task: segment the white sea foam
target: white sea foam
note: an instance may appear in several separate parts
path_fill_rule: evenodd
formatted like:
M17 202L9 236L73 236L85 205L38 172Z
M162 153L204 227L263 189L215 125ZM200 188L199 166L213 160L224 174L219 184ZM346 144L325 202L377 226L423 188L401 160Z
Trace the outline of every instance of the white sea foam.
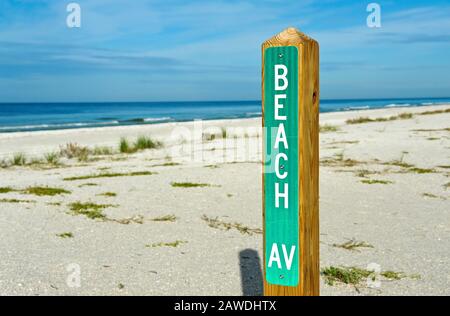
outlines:
M151 122L166 121L171 120L171 117L163 117L159 118L146 118L142 120L145 122Z

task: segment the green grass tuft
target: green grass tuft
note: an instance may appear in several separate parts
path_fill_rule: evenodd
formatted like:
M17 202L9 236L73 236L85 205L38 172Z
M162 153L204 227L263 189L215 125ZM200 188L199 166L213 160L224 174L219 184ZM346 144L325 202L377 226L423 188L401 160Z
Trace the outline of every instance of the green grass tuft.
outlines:
M409 171L412 172L420 174L423 174L434 173L437 171L433 169L424 168L420 168L414 167L415 168L410 168Z
M59 165L59 158L60 158L59 154L55 152L51 152L44 155L44 158L47 163L51 165Z
M11 159L11 164L15 166L22 166L26 165L27 159L26 160L26 155L23 153L15 153L13 156L12 161Z
M74 237L73 233L69 232L65 232L63 233L57 234L56 236L64 239L68 238L72 238Z
M0 194L10 193L11 192L15 192L16 190L10 187L0 187Z
M333 247L341 248L352 251L358 251L358 248L374 248L373 246L365 242L364 241L360 242L357 241L352 239L352 240L346 242L341 244L333 244Z
M334 285L335 282L339 282L353 285L357 285L364 279L370 276L374 272L354 267L337 267L331 266L325 268L321 270L322 275L324 276L325 280L328 285Z
M205 187L209 187L212 185L204 183L200 183L182 182L172 182L171 185L172 187L185 188L190 188Z
M400 280L407 277L403 272L388 271L385 271L381 272L381 274L382 276L388 279L395 280Z
M150 248L161 247L171 247L175 248L183 244L185 244L188 242L186 241L177 240L174 242L163 242L151 244L146 245L146 247Z
M112 197L116 197L117 195L116 193L112 192L105 192L97 195L99 196Z
M27 200L11 199L0 199L0 203L36 203L36 201L31 200Z
M89 175L84 176L80 176L64 178L63 180L65 181L88 180L86 179L106 178L122 177L135 176L147 176L156 174L155 172L145 171L138 171L140 172L120 173L104 173Z
M136 150L155 149L160 148L162 145L163 144L159 142L152 139L148 137L143 136L139 136L134 145L134 147Z
M375 180L367 179L365 180L361 180L361 183L368 184L390 184L394 183L392 181L384 180Z
M337 126L336 126L325 124L326 125L322 125L319 127L319 131L320 133L335 132L339 131L341 129Z
M207 223L209 227L228 231L229 230L234 229L238 230L241 234L253 235L254 234L262 234L262 230L258 228L251 228L243 225L243 224L235 222L233 223L226 222L218 219L219 218L211 218L205 215L204 215L200 218L203 220Z
M39 196L52 196L64 194L69 194L72 192L67 190L59 188L43 187L38 187L40 186L36 187L27 187L29 188L23 190L22 192L28 194Z
M151 221L160 222L175 222L177 219L178 218L174 215L166 215L164 216L158 217L151 219Z
M110 205L96 204L91 202L83 203L79 202L75 202L70 204L69 203L70 211L71 209L73 215L83 215L91 219L98 219L105 220L107 216L102 213L102 210L109 207L114 207L114 205Z

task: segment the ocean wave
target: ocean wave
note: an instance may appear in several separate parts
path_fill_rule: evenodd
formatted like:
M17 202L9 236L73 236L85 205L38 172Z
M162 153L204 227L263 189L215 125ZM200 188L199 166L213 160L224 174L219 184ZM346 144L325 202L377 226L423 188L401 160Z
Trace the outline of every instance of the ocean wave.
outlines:
M247 116L261 116L262 114L262 112L249 112L244 114Z
M0 130L7 130L22 131L27 130L44 129L65 128L76 127L91 126L106 125L110 125L119 124L119 121L111 121L109 122L98 122L94 123L82 122L73 123L55 124L48 124L30 125L8 126L4 126L0 127Z
M364 105L366 106L359 106L347 107L343 109L346 110L348 111L351 110L357 110L368 109L371 107L368 105Z
M383 107L405 107L410 106L413 104L407 103L393 103L391 104L386 105Z
M160 118L146 118L142 120L145 122L155 122L164 121L168 121L172 119L171 117L162 117Z

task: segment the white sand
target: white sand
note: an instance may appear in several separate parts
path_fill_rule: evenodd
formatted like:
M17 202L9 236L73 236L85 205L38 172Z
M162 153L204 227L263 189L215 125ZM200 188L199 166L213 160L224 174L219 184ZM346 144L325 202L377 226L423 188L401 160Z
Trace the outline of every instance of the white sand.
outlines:
M9 160L13 153L22 152L28 156L39 158L69 142L87 146L117 146L121 136L133 140L139 135L147 135L164 142L164 149L143 151L135 154L98 157L88 162L62 159L63 168L29 166L0 168L0 187L24 188L37 185L70 189L71 194L50 197L29 195L21 192L0 193L0 199L34 200L36 203L0 203L0 294L41 295L139 294L147 295L223 295L260 294L260 265L262 234L246 235L234 229L226 231L210 227L201 219L202 215L232 223L238 222L251 228L261 228L261 184L260 119L204 121L204 127L242 127L247 136L226 144L226 151L221 139L202 143L201 134L193 135L194 123L186 123L4 134L0 134L0 160ZM347 285L326 285L322 277L321 293L325 295L355 294L374 295L450 295L450 190L443 185L449 183L450 135L450 114L416 115L411 119L350 125L344 124L347 119L363 116L386 117L400 113L415 113L450 108L446 106L374 110L321 114L321 125L330 124L340 127L338 132L321 133L320 207L321 229L321 266L355 266L364 268L374 262L384 270L402 271L408 277L395 281L381 278L380 288L367 288L365 281L357 288ZM69 203L77 201L116 205L103 211L110 219L123 219L139 215L144 217L143 224L133 223L126 225L111 221L103 222L69 214ZM62 178L108 172L132 172L155 171L155 175L66 181ZM81 268L81 287L67 286L67 265L75 263ZM353 238L371 244L374 248L364 248L354 251L333 247ZM400 159L414 167L435 169L433 173L416 174L413 169L386 164ZM170 183L183 181L212 184L204 188L173 188ZM195 140L191 142L184 137L170 137L175 127L185 128ZM173 213L178 219L174 222L154 222L149 219ZM187 241L178 247L145 247L153 243ZM345 159L355 160L353 167L335 159L341 153ZM392 181L387 184L363 184L366 179ZM55 235L64 232L73 232L74 238L63 239ZM358 176L358 170L368 170L377 174L367 174L367 179ZM105 192L115 192L117 197L98 196ZM168 162L179 162L179 165L162 166ZM95 182L97 186L79 186Z

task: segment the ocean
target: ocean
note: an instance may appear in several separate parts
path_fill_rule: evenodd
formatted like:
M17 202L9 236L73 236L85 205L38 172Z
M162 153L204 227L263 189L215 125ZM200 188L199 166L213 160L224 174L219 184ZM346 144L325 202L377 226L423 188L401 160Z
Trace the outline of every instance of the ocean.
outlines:
M220 119L250 118L261 116L261 101L225 101L223 102L124 102L116 103L112 102L106 103L0 103L0 133L4 133L24 131L34 131L111 126L147 124L188 121L199 119L205 120ZM420 98L415 99L385 99L321 100L320 107L320 113L328 112L398 107L414 107L450 103L450 98Z

